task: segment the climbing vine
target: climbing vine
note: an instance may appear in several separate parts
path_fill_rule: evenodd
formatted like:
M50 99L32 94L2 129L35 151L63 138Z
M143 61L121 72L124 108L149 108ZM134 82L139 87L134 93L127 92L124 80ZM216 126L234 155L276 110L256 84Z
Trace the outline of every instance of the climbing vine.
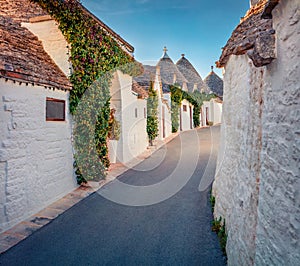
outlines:
M72 65L72 72L70 79L73 88L70 93L70 111L72 115L80 116L80 119L76 119L77 123L75 130L81 133L77 138L75 160L80 160L81 169L78 168L78 163L74 163L76 170L78 184L94 179L100 179L105 177L105 170L109 167L108 150L107 144L110 112L110 94L109 89L111 82L112 75L107 73L117 68L126 74L134 76L140 73L142 66L138 63L121 48L114 39L105 32L99 23L84 9L78 0L30 0L37 3L53 17L58 23L60 29L70 46L71 50L71 54L69 59ZM97 89L100 93L92 99L105 103L101 107L87 101L87 106L78 112L77 107L86 91L98 78L102 78L97 84ZM88 145L96 145L97 156L96 158L102 162L103 167L92 172L87 175L82 176L82 168L89 169L95 168L98 163L95 159L85 158L89 155L87 150L87 135L94 129L94 140ZM96 108L93 114L97 120L89 119L90 114L90 108Z
M153 81L152 83L151 81L150 86L148 93L147 104L147 132L150 146L154 145L153 144L153 140L158 136L158 97L157 92L154 90L153 85Z
M192 104L194 105L193 119L194 123L194 127L199 127L200 125L200 116L201 108L203 104L204 101L209 101L213 98L217 98L215 94L211 94L201 93L198 91L194 91L190 96L193 100Z
M171 108L172 112L171 116L172 124L172 132L177 132L179 127L179 115L181 102L185 99L191 103L194 107L193 115L193 119L194 127L199 127L200 125L200 112L204 101L208 101L211 99L217 97L213 94L208 94L198 92L200 91L195 91L192 93L185 91L181 90L180 86L172 85L170 86L171 96Z
M171 113L172 131L173 133L177 132L179 127L179 118L180 106L183 99L183 96L182 91L179 87L175 86L170 86L171 96Z

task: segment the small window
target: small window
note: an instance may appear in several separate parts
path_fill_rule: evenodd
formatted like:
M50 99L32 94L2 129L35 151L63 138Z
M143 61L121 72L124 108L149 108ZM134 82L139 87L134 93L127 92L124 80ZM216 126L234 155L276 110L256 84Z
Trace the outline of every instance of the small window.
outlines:
M186 112L187 112L187 105L183 105L183 111Z
M139 109L135 108L135 118L139 117L138 116L138 110Z
M46 121L65 121L65 101L63 100L56 99L50 98L46 98Z

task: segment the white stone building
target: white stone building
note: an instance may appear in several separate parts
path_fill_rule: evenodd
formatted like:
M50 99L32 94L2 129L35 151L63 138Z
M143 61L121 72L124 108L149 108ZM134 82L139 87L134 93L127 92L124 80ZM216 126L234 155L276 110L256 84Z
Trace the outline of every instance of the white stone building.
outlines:
M153 86L155 91L157 92L159 100L158 105L158 121L159 125L158 140L162 140L168 137L172 134L172 126L171 115L170 94L168 93L164 93L163 90L163 86L161 78L161 70L160 66L156 66L156 69L154 82Z
M0 49L0 126L1 130L0 139L0 231L4 230L43 208L73 190L76 186L76 182L73 172L73 156L71 140L71 118L69 114L69 93L71 85L65 75L44 50L40 41L29 31L14 20L1 16L0 21L0 34L5 40Z
M156 69L156 75L155 84L159 84L157 88L160 88L161 93L160 94L164 100L166 106L165 109L168 109L167 123L168 123L167 133L166 136L170 135L172 131L171 112L171 95L169 90L169 86L175 84L179 86L183 91L188 91L188 81L181 72L178 68L173 62L171 58L168 56L166 46L164 49L164 53L162 57L157 64ZM193 107L187 100L183 100L180 107L179 118L179 126L178 130L181 131L189 130L193 128Z
M159 134L158 139L162 140L168 137L172 134L171 107L171 95L169 86L176 84L184 91L188 91L188 85L197 88L202 86L204 84L200 76L198 76L193 72L191 76L195 79L192 80L199 82L199 86L197 87L197 83L188 83L188 81L181 72L168 55L166 47L165 46L163 55L156 66L144 66L144 72L141 76L134 78L146 91L150 86L150 82L153 82L154 88L158 93L159 99L158 115L159 125ZM180 123L178 131L181 131L193 129L193 107L187 100L183 100L180 107L179 117L178 118ZM186 58L184 62L179 61L186 64ZM189 73L189 69L185 72ZM191 66L189 62L189 67ZM181 67L183 67L181 63Z
M208 93L212 93L216 95L217 97L212 99L209 101L204 101L201 112L202 117L201 118L201 124L203 125L214 124L212 125L220 124L222 121L222 108L223 100L222 102L223 96L223 80L213 71L213 67L212 65L211 70L211 71L205 79L204 78L204 83L208 91Z
M133 87L133 81L131 76L125 75L120 71L116 71L110 90L111 96L111 108L116 110L115 116L116 120L120 122L121 128L120 140L109 140L110 148L110 159L111 163L119 162L124 163L128 162L145 151L148 145L148 138L146 130L147 114L147 102L145 98L147 95L142 88L138 88L138 83Z
M71 74L72 68L68 60L70 47L59 29L57 24L39 5L28 0L0 0L0 33L3 40L0 47L0 123L1 127L0 142L0 232L9 228L18 222L37 212L77 187L73 166L72 129L73 122L69 110L69 93L72 87L67 77ZM122 160L127 161L146 149L145 99L138 94L134 93L132 78L117 72L118 77L116 81L122 92L122 109L119 114L122 121L122 136L120 141L123 145L119 152L119 156ZM97 24L118 43L127 54L132 55L134 48L106 25L82 6L82 11L94 19Z
M221 99L219 98L213 98L209 101L204 101L202 106L201 109L201 123L199 123L203 126L208 125L216 125L221 123L222 121L222 107L223 103Z
M224 120L221 127L221 143L213 191L216 198L215 217L222 217L226 219L226 227L228 235L227 245L228 265L300 265L300 193L299 162L300 154L299 146L300 96L300 18L299 14L300 2L296 0L280 1L265 1L251 1L251 7L234 32L223 50L218 66L225 68L224 81L224 102L223 106Z

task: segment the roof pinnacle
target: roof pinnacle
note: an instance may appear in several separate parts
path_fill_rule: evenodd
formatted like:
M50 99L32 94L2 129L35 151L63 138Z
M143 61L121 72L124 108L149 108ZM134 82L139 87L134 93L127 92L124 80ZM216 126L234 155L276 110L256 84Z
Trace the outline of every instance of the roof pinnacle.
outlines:
M163 58L168 59L169 57L167 53L168 49L167 50L166 45L163 50L164 51Z

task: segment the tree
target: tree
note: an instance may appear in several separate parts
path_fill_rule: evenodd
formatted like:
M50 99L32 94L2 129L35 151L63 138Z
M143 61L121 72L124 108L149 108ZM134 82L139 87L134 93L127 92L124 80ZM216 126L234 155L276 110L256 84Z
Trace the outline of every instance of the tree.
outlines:
M156 91L154 90L153 86L153 82L151 82L150 85L149 91L149 95L147 101L147 132L150 146L153 146L153 141L158 135L158 96Z

